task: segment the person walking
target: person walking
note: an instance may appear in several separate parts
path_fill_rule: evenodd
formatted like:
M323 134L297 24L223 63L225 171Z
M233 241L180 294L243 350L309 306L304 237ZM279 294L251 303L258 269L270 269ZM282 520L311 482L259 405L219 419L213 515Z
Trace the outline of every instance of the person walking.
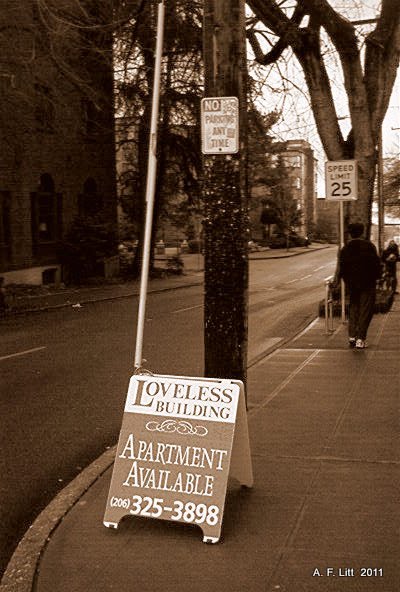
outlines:
M399 248L395 241L392 239L384 250L382 254L382 261L384 262L386 271L390 279L391 283L391 287L394 293L397 293L397 262L399 259Z
M373 314L376 294L376 282L381 274L381 262L375 247L369 240L362 238L365 226L361 223L352 223L348 228L351 239L340 251L339 260L338 279L343 279L349 296L349 321L348 326L349 346L358 349L365 349L367 333Z

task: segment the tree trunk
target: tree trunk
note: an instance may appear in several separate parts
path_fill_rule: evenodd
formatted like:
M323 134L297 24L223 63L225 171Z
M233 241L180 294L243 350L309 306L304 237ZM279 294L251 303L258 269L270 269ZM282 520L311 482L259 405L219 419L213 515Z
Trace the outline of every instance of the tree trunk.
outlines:
M247 347L248 259L247 253L248 233L247 177L246 104L245 79L246 73L244 0L204 0L204 53L206 82L205 95L211 97L239 97L240 122L239 127L239 140L240 150L238 154L212 155L204 157L203 197L205 206L205 331L204 335L205 349L205 375L210 377L231 378L246 381Z
M343 139L333 105L329 81L322 61L318 40L310 36L308 42L296 54L303 68L311 100L313 111L319 134L326 153L329 160L335 160L356 159L358 166L358 200L346 206L345 228L351 220L364 223L367 237L370 233L371 216L376 164L376 154L369 113L365 86L359 69L359 56L344 57L341 63L348 63L346 69L354 75L348 74L346 88L348 95L352 97L350 105L351 106L352 130L347 139Z
M358 164L358 197L357 201L349 203L348 211L348 215L345 226L346 229L349 221L353 222L358 221L363 223L365 228L365 234L369 239L371 228L371 218L372 204L374 192L374 184L376 172L377 157L375 153L368 157L360 154L356 150L354 156Z

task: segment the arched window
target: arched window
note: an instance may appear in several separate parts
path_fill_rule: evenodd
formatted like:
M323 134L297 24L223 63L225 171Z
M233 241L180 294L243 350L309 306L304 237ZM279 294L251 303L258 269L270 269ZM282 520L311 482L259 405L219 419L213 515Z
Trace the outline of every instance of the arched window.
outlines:
M54 181L52 177L49 173L43 173L40 178L37 190L31 194L31 217L33 252L35 256L42 257L51 257L55 252L57 242L61 237L61 219L62 199L60 194L56 194Z
M7 265L11 256L11 223L10 218L11 196L8 191L0 191L0 270L3 270Z
M38 189L40 193L41 192L54 193L55 188L53 179L51 175L47 173L45 173L40 176L40 181Z

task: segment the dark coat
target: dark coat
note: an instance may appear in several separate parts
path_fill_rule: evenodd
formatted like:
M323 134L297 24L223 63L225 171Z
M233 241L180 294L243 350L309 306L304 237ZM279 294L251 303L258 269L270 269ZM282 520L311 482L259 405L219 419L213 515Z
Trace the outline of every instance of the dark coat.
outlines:
M346 285L349 289L371 290L376 286L376 280L381 276L381 263L375 247L370 241L360 238L350 240L341 250L339 257L339 277L343 279Z
M391 242L383 252L382 255L382 260L385 264L388 271L393 275L395 274L397 261L399 260L399 249L397 243Z

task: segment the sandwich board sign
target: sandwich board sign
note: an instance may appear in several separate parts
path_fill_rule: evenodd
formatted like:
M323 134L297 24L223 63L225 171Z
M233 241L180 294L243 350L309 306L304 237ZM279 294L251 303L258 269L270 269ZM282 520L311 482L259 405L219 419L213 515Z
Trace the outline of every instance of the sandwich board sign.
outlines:
M203 542L217 543L220 538L228 476L236 477L241 484L251 487L253 482L243 384L239 381L226 379L195 378L146 374L135 374L130 380L104 518L104 526L117 528L122 516L129 515L148 517L197 525L203 530Z
M201 126L202 148L203 154L230 154L237 153L239 149L239 105L237 97L208 97L201 100Z
M357 160L342 160L340 161L327 161L325 164L326 199L334 201L350 201L357 200L358 196L358 192L357 185L358 185L357 164Z

